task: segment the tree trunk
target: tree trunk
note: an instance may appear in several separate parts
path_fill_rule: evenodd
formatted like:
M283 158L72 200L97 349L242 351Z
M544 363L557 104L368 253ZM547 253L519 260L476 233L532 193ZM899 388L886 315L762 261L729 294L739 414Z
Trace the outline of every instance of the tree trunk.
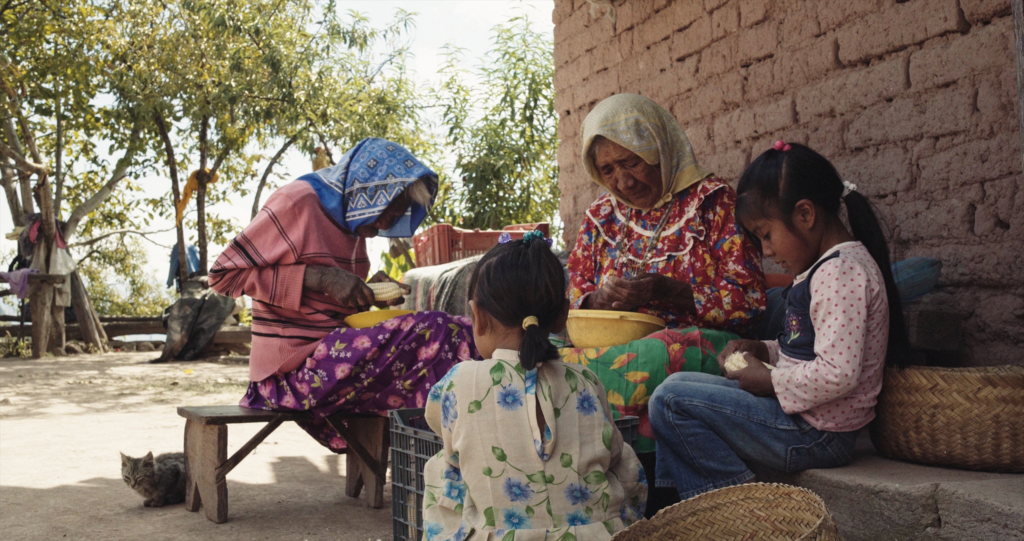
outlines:
M32 289L29 297L31 314L32 355L33 359L41 359L48 350L51 332L51 320L52 316L50 307L53 305L54 291L53 283L43 282L35 285Z
M66 345L65 322L65 306L58 306L55 302L51 302L50 307L50 334L48 342L48 352L55 356L62 356L66 355L65 347ZM56 289L52 287L54 301L56 297Z
M196 195L197 207L197 230L199 254L199 275L205 275L207 271L207 242L205 208L207 185L209 178L207 174L208 152L208 134L209 116L202 116L199 148L200 152L200 163L197 175L197 191Z
M63 191L63 171L62 166L64 145L63 136L63 125L61 117L60 102L59 97L56 101L56 131L55 154L55 169L54 180L56 188L55 195L54 207L56 218L60 220L61 212L61 206Z
M198 173L197 206L197 224L200 262L199 263L199 275L208 275L208 237L206 221L206 210L205 208L209 182L218 174L219 169L225 160L229 153L229 148L224 148L217 157L211 169L207 172L205 168L201 168Z
M170 140L166 125L163 120L161 115L157 114L154 119L157 125L159 134L164 144L172 183L173 201L175 209L171 209L175 216L177 237L177 247L179 263L179 278L182 289L188 279L188 267L182 222L176 220L176 208L179 203L181 198L178 179L178 172L172 144Z
M1017 108L1020 137L1021 153L1022 164L1024 164L1024 1L1020 0L1011 0L1014 23L1014 36L1018 89L1017 93L1018 97Z
M55 292L53 283L41 283L30 291L30 302L32 307L33 325L33 358L40 359L47 351L62 356L64 345L64 320L63 313L64 307L55 305ZM40 230L42 234L36 241L43 243L44 247L37 255L45 258L42 264L41 273L48 274L51 254L57 249L55 239L56 232L51 187L46 174L39 176L37 184L41 214ZM37 328L36 319L40 322ZM37 347L36 340L41 342Z
M106 338L101 324L93 309L86 289L79 274L76 270L70 274L71 286L71 295L72 305L81 333L81 339L87 344L93 345L100 353L104 352L104 347L106 343Z
M274 166L281 158L283 154L297 139L299 135L297 134L288 139L273 157L267 166L256 189L251 215L251 220L255 218L260 209L260 200L263 189Z
M199 267L198 271L200 275L206 275L208 268L208 243L205 208L207 188L207 176L204 170L200 169L198 175L198 187L196 196L197 204L197 226L199 257Z
M34 213L34 203L32 198L31 179L31 174L24 171L19 170L17 174L20 185L21 206L23 214L30 214ZM4 128L10 147L16 152L23 156L25 155L17 133L13 117L8 117L4 122Z
M17 227L21 225L23 211L20 196L17 189L16 183L16 174L7 157L0 157L0 182L3 186L7 200L13 225Z

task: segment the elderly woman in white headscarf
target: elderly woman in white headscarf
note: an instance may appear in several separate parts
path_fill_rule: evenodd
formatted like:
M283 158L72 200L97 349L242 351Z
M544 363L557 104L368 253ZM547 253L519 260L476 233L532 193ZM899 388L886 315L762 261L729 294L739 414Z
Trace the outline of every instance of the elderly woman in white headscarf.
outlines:
M588 208L569 262L571 308L641 312L665 319L669 329L642 340L609 349L565 351L565 361L587 363L612 393L609 399L621 414L641 416L639 452L654 450L645 405L654 388L671 373L682 371L720 372L715 356L729 340L748 334L765 307L765 284L758 251L735 223L736 191L698 163L686 135L673 116L656 103L639 95L619 94L601 101L583 122L583 163L592 180L607 190Z
M570 295L575 308L639 311L664 318L672 328L697 326L743 333L764 308L764 283L757 249L744 238L734 219L735 191L698 164L685 133L668 111L643 96L623 94L604 99L586 118L583 125L583 162L592 180L608 190L589 207L569 264L572 285Z

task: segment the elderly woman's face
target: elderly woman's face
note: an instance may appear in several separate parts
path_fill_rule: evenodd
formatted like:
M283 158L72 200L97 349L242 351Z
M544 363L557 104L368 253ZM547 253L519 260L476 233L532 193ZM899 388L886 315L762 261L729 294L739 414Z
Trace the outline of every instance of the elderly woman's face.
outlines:
M408 210L410 206L410 201L405 191L403 191L389 204L377 219L371 224L366 224L356 228L356 234L365 238L372 238L377 236L380 231L384 231L391 228Z
M662 196L663 185L659 167L648 163L635 153L607 139L595 141L594 156L595 166L605 183L615 196L639 208L652 208Z

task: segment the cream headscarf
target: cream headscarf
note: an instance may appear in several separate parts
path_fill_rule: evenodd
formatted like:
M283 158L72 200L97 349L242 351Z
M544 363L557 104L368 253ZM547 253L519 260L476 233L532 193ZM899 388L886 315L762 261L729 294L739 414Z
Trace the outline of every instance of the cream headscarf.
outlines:
M582 128L583 148L582 157L585 168L592 180L606 189L608 188L592 160L589 151L596 137L602 136L635 153L651 165L660 165L663 188L661 196L652 208L658 208L672 199L673 195L714 174L698 165L686 135L676 120L667 110L648 98L633 94L618 94L601 101L585 118ZM619 200L632 207L638 208L623 200Z

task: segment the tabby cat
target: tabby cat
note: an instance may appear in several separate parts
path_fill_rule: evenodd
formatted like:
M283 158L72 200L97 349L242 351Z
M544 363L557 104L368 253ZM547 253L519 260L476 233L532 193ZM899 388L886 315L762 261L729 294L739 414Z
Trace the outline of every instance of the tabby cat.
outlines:
M144 507L159 507L183 502L185 498L186 477L185 466L185 457L183 453L167 453L154 457L151 452L141 458L133 458L121 453L122 476L127 485L135 490L145 498Z

